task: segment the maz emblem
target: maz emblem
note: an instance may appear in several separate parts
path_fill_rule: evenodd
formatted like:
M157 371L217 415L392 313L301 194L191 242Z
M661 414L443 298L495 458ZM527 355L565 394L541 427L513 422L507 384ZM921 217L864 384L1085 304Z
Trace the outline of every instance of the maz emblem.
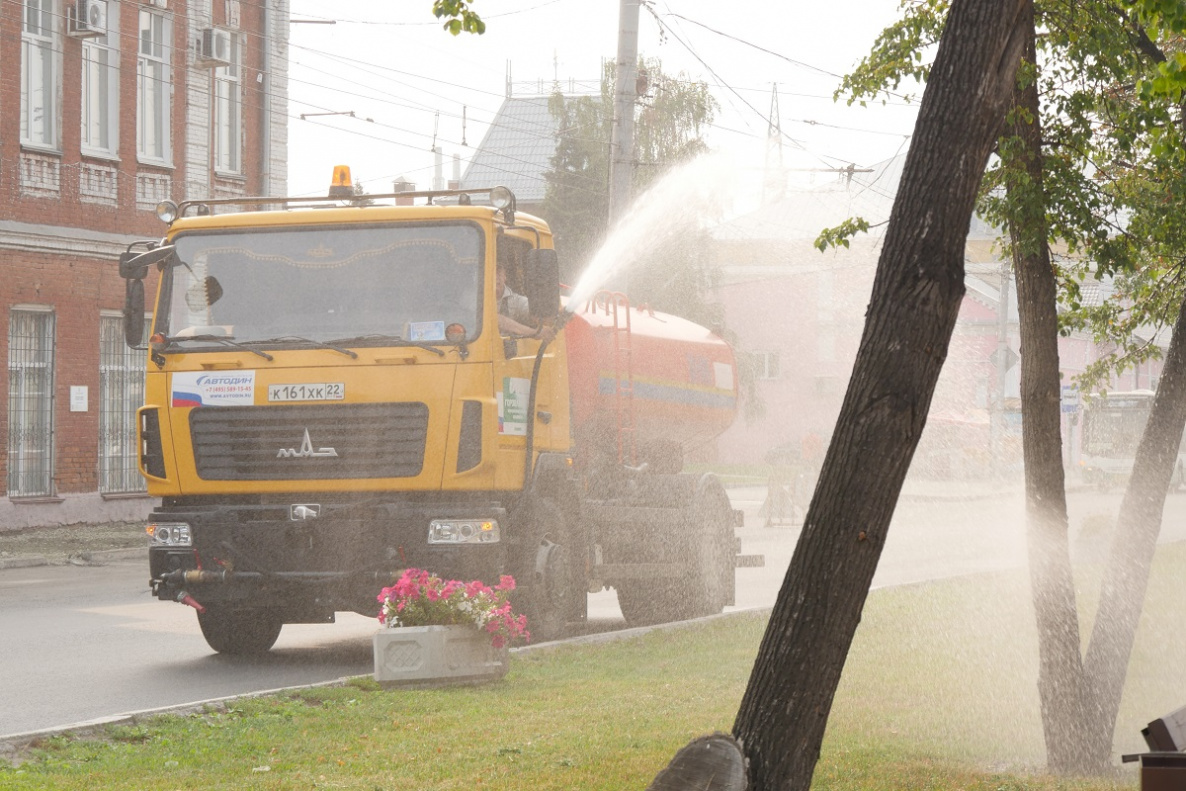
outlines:
M277 458L298 458L321 457L337 457L338 455L334 448L320 448L314 451L308 430L305 428L304 437L300 449L280 449L277 454Z

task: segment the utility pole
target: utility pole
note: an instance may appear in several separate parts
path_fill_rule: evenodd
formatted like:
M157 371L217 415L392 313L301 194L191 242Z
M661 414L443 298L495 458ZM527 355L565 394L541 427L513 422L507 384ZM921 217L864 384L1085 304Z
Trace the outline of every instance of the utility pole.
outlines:
M613 122L611 135L608 212L608 227L612 228L616 221L625 211L631 200L631 186L633 166L634 109L636 97L637 62L640 0L620 0L620 15Z
M766 205L782 199L785 193L787 175L784 168L779 102L776 83L773 83L772 90L762 189L762 204Z

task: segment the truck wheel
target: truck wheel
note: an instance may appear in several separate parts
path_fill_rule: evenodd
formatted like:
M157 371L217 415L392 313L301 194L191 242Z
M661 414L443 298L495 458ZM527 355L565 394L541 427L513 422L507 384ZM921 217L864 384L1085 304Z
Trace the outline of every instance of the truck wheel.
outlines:
M648 625L688 619L720 613L733 597L732 508L724 489L714 476L707 476L697 482L690 506L678 517L678 534L685 539L672 559L688 571L680 579L626 580L616 585L619 605L626 620L632 626Z
M688 535L696 538L688 550L694 573L686 592L690 617L701 617L720 613L732 597L732 585L735 572L732 553L733 535L731 504L723 487L715 477L707 477L699 484L694 503Z
M682 595L684 588L682 581L672 580L654 580L652 581L624 581L616 585L619 606L628 625L632 627L679 621L691 617L686 602Z
M572 570L572 553L567 545L568 533L563 514L557 505L549 500L539 499L532 504L528 519L529 535L533 537L530 549L520 565L524 570L516 582L523 590L521 612L527 616L527 626L533 642L543 642L563 637L570 619L581 620L587 595L583 587L577 587Z
M211 648L220 653L236 655L246 655L264 653L275 644L283 625L281 618L271 611L260 609L227 609L216 607L198 613L198 620L204 637Z

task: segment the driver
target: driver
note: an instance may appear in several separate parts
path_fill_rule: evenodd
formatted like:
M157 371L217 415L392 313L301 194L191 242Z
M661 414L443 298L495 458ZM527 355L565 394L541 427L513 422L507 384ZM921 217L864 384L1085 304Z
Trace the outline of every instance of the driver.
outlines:
M527 298L513 291L507 284L507 264L499 260L496 270L496 297L498 304L498 324L500 333L515 336L551 340L554 336L554 331L542 324L532 323Z

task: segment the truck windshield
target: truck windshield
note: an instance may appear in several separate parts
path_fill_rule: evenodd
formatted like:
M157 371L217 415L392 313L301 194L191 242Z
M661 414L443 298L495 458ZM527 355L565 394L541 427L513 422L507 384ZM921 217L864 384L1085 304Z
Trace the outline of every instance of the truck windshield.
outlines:
M240 343L294 337L322 343L348 340L356 346L445 342L445 327L461 324L467 341L477 337L481 318L482 236L477 226L466 224L433 224L412 226L320 226L266 230L230 230L182 234L175 239L177 261L164 282L155 330L179 342L191 338L229 337Z

